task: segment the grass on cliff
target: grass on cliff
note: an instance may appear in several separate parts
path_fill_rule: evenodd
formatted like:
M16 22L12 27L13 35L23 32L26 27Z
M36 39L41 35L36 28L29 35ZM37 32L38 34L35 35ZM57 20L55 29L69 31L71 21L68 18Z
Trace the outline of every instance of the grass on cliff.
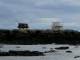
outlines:
M6 29L5 31L5 29L1 29L0 32L1 33L32 33L33 34L37 32L42 33L54 33L58 32L62 33L67 32L71 32L78 33L78 31L72 30L67 29L63 30L52 29L42 30L37 30L39 29L36 30L32 29L34 30L28 29L30 30L18 29L14 29L10 30Z

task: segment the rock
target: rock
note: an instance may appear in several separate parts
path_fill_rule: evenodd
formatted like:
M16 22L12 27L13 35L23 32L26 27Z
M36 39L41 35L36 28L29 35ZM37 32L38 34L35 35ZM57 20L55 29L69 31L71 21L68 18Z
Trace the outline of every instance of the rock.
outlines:
M43 56L45 55L41 52L37 51L32 51L31 55L32 53L33 55L34 56Z
M0 56L44 56L43 52L35 51L29 51L27 50L23 51L19 51L9 50L9 52L0 52Z
M78 48L80 45L78 43L77 46L76 44L74 48Z
M76 58L80 57L80 56L76 56L73 58Z
M51 43L54 45L55 45L55 43Z
M46 49L46 47L42 47L42 49Z
M44 51L44 53L49 53L49 51Z
M49 48L52 50L54 48Z
M50 53L54 52L58 52L52 49L54 48L50 48L50 51L46 51L43 53L49 53L52 52Z
M68 53L72 53L72 51L65 51Z
M69 47L67 46L65 47L59 47L54 49L57 49L62 50L69 49Z
M18 45L16 48L20 48Z
M55 50L52 50L48 51L52 53L53 52L57 52Z
M52 49L51 47L49 52L52 52L50 53L55 52L57 51L53 50L53 47Z

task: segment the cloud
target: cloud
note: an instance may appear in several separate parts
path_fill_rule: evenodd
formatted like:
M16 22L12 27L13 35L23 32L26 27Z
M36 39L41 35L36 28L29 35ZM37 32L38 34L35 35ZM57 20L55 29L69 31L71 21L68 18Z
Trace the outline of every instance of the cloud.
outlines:
M80 24L73 22L71 23L63 23L64 26L75 26L79 27L80 25Z
M40 18L41 22L49 22L54 21L55 22L56 21L60 21L62 19L58 19L50 18Z
M16 17L17 19L21 24L21 22L24 23L29 23L27 24L31 27L29 28L43 28L45 29L50 28L52 23L51 24L51 20L53 22L63 22L64 24L64 26L67 26L72 27L73 26L77 27L75 26L80 26L79 24L80 22L80 0L12 0L14 1L10 0L0 0L0 28L17 28L17 23L15 19Z
M51 27L52 23L52 22L56 22L62 20L60 19L48 18L39 18L38 20L39 22L29 25L31 26L32 25L34 27L44 27L48 26Z
M42 6L47 5L45 6L52 5L54 6L59 5L57 6L62 5L75 6L80 6L80 2L79 4L80 0L75 1L77 0L36 0L35 5L38 6Z

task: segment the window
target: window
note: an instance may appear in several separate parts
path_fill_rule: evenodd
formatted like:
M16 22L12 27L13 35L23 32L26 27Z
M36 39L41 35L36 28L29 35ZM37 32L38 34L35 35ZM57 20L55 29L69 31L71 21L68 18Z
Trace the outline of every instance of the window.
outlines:
M26 25L27 24L23 25L26 26Z

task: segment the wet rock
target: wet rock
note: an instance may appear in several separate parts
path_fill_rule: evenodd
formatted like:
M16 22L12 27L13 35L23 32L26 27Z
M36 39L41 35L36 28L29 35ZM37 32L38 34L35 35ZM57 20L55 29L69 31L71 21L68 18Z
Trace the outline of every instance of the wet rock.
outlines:
M0 52L0 56L44 56L43 52L35 51L27 51L29 50L23 51L19 51L9 50L9 52Z
M7 52L0 52L0 56L9 56L11 55Z
M48 51L52 53L53 52L57 52L55 50L52 50Z
M44 53L49 53L58 52L54 50L49 50L51 51L44 51Z
M18 45L16 48L20 48Z
M44 53L49 53L49 51L44 51Z
M76 44L74 48L78 48L80 45L78 43L77 46Z
M51 47L49 52L52 52L50 53L55 52L57 51L53 50L53 47L52 49Z
M54 49L57 49L62 50L69 49L69 47L67 46L65 47L59 47Z
M46 49L46 47L42 47L42 49Z
M72 53L72 51L65 51L68 53Z
M45 55L41 52L37 51L32 51L31 55L32 53L33 55L34 56L43 56Z
M80 57L80 56L76 56L73 58L76 58Z

